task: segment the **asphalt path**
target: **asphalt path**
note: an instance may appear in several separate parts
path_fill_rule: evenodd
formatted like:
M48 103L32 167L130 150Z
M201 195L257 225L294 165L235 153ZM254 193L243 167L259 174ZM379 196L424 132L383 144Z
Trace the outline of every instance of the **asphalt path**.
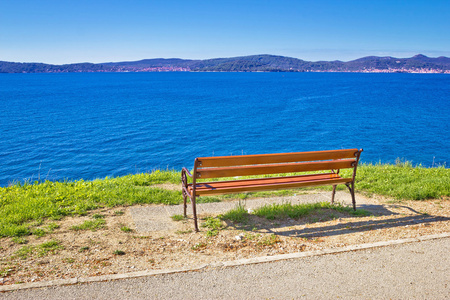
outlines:
M334 299L338 298L351 299L450 299L450 237L438 239L346 252L265 263L227 267L210 268L199 271L159 275L137 278L34 289L19 290L0 294L0 299Z

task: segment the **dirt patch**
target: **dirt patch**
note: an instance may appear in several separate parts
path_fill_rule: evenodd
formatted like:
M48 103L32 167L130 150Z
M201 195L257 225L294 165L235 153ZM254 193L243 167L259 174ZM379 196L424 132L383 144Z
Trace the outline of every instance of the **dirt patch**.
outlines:
M10 284L57 279L132 272L143 270L190 267L238 259L339 247L364 243L414 237L431 234L450 232L450 198L445 198L426 201L406 201L394 203L387 198L366 198L367 208L375 214L364 217L355 217L334 211L326 211L300 219L268 220L253 216L245 224L221 223L222 228L216 230L201 226L201 233L192 232L192 219L173 221L174 229L169 231L155 231L148 234L137 233L129 208L100 209L80 217L68 217L59 221L47 221L40 225L43 233L41 237L29 236L22 239L0 238L0 284ZM74 230L74 226L97 220L105 220L92 229Z
M161 189L172 190L179 191L183 188L181 188L181 184L164 183L162 184L157 184L152 186L152 187L163 188Z

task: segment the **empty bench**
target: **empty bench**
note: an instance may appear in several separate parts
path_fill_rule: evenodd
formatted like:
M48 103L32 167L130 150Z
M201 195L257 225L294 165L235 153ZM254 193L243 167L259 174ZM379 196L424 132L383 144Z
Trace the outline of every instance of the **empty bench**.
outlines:
M187 200L188 196L192 204L193 215L195 230L198 231L196 204L196 198L200 196L259 191L297 188L310 186L333 185L331 201L333 204L337 184L345 184L348 188L352 198L353 209L356 210L355 193L355 179L357 167L362 149L346 149L341 150L270 154L209 157L200 157L195 159L192 175L187 168L182 168L182 191L184 202L184 214L186 218ZM202 181L206 179L229 177L250 176L255 175L270 175L270 177L216 181ZM354 169L351 177L340 177L340 169ZM300 175L286 176L286 173L303 173ZM192 178L190 184L188 181L188 177Z

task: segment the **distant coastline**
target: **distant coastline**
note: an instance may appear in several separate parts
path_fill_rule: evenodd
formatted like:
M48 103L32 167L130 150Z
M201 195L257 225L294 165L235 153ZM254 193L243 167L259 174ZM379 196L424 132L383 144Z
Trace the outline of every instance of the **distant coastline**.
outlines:
M178 59L179 58L165 59L160 58L154 59L147 59L136 61L97 63L83 63L56 65L41 63L24 63L0 61L0 73L65 73L88 72L347 72L370 73L429 73L450 74L450 58L441 56L442 57L432 58L419 54L409 58L402 58L369 56L346 62L340 61L322 61L312 62L290 57L270 55L256 55L237 57L200 60Z

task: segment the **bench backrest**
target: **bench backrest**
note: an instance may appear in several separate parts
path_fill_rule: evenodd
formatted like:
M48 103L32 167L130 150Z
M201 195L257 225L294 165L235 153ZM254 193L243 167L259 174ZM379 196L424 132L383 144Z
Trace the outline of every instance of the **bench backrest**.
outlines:
M240 176L247 176L269 174L277 174L297 172L303 172L327 170L335 170L349 168L356 168L362 150L354 149L290 153L230 156L208 157L202 157L196 158L194 166L194 177L201 179Z

